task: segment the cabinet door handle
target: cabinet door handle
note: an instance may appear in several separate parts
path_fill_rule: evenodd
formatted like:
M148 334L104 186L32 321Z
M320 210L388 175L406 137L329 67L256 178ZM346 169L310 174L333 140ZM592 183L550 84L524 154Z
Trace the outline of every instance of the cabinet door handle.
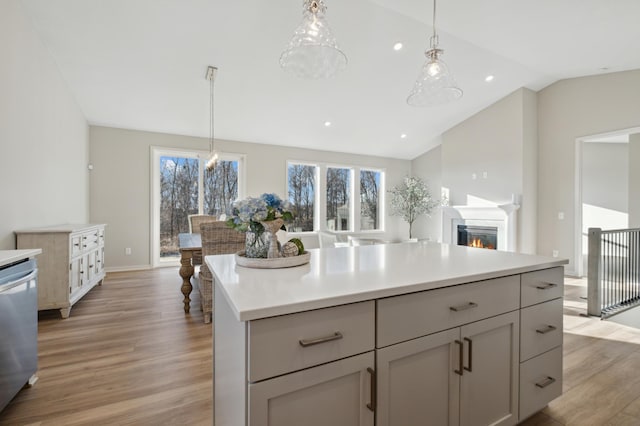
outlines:
M81 244L77 243L72 244L77 247L79 247L79 245Z
M536 329L536 332L540 334L546 334L557 329L555 326L551 325L547 325L544 329Z
M478 307L478 305L477 304L473 302L469 302L469 303L463 305L455 306L451 306L449 309L452 311L457 312L467 310L469 309Z
M463 340L468 342L468 367L464 367L464 371L465 370L472 372L472 363L473 355L472 350L473 344L472 340L466 337L465 336Z
M370 390L371 399L370 403L366 404L366 406L370 411L375 412L376 408L377 394L377 385L376 372L371 368L367 366L367 372L371 375Z
M540 388L543 389L548 386L556 382L556 379L552 378L554 377L547 376L547 378L541 382L540 383L536 383L535 386Z
M329 336L325 336L317 338L309 339L303 339L299 340L300 346L305 347L311 346L331 341L342 339L343 337L342 332L336 331L335 333Z
M558 285L554 283L544 283L541 285L537 285L536 288L542 290L548 290L557 287Z
M459 345L459 368L456 370L454 370L455 373L461 376L463 375L463 369L464 371L463 362L463 355L464 357L463 350L463 346L464 346L462 341L455 339L455 343Z

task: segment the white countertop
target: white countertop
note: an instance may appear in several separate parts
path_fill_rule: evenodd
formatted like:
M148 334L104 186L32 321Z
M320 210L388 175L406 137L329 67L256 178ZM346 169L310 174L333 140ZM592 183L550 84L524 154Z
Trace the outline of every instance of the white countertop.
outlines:
M569 260L436 243L418 242L309 250L311 257L310 263L299 267L278 269L255 269L236 266L235 255L207 256L205 260L238 320L244 321L397 295L543 269L567 264Z
M21 233L44 233L42 232L55 233L59 232L62 233L70 233L89 228L101 226L107 226L104 224L62 224L50 226L40 227L18 230L14 231L16 234Z
M0 250L0 267L19 261L23 259L30 258L37 255L42 253L42 249L36 249L8 250Z

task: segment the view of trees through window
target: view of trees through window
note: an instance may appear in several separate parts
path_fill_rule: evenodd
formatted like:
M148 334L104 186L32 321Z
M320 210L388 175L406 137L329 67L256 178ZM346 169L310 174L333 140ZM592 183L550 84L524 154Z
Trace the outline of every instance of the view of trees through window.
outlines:
M287 226L288 230L292 232L307 232L314 231L315 197L315 192L316 166L312 165L296 164L290 163L288 166L287 176L288 194L289 201L292 205L294 217L294 221Z
M379 196L381 172L370 170L360 170L360 201L361 199L360 226L360 230L375 230L380 229L379 216L380 211L379 207Z
M328 167L326 181L326 213L327 227L329 230L344 231L351 229L350 219L351 213L350 199L351 185L351 169L345 168L338 168Z
M160 210L159 214L160 224L160 258L179 257L178 234L189 232L188 216L192 214L209 214L217 216L226 212L231 203L238 197L238 161L219 161L214 170L210 171L204 170L204 161L195 157L161 156L159 165L160 185ZM199 185L202 168L202 178L203 186ZM199 202L199 197L203 197L203 203ZM202 203L202 211L199 209Z

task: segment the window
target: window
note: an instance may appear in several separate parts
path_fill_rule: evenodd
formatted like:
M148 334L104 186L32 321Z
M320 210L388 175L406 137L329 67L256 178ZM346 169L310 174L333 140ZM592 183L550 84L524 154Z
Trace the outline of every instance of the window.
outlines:
M287 184L288 198L293 207L295 221L287 226L288 232L310 232L319 231L342 232L384 231L384 170L379 169L332 165L317 164L289 161L287 165Z
M223 160L218 162L216 166L213 170L209 171L205 169L204 176L204 204L203 208L204 214L219 216L228 212L232 202L238 198L238 160Z
M225 154L211 172L205 169L207 154L193 151L180 151L168 149L153 148L154 180L154 221L153 226L154 266L168 260L174 261L179 258L178 234L189 232L188 216L192 214L208 214L216 216L226 213L231 203L241 195L240 191L242 156Z
M380 171L360 169L360 230L377 230L381 229L380 222L381 202L380 197L380 193L382 173Z
M293 232L313 232L316 228L315 223L316 211L316 194L317 166L305 164L289 163L287 173L287 188L289 201L292 205L294 216L294 221L287 226L288 231Z
M352 223L351 182L352 170L347 168L342 168L328 167L326 175L326 219L327 229L333 231L348 231L352 229Z

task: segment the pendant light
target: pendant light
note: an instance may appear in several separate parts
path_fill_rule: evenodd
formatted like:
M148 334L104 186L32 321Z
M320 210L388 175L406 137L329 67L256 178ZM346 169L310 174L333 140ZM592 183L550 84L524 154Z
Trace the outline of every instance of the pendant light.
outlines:
M463 92L457 85L447 66L440 57L445 51L438 48L439 39L436 30L436 0L433 0L433 34L430 39L430 47L425 53L427 60L424 64L411 92L407 99L407 103L412 106L431 106L444 104L462 97Z
M209 139L209 158L206 164L206 169L210 171L215 168L219 157L218 152L214 148L214 83L215 79L218 69L217 67L209 66L206 74L206 78L210 83L210 116Z
M303 0L303 20L296 30L293 37L280 57L280 65L284 70L302 78L309 78L314 79L330 77L337 72L346 68L347 57L340 49L332 32L325 19L326 6L322 0Z

